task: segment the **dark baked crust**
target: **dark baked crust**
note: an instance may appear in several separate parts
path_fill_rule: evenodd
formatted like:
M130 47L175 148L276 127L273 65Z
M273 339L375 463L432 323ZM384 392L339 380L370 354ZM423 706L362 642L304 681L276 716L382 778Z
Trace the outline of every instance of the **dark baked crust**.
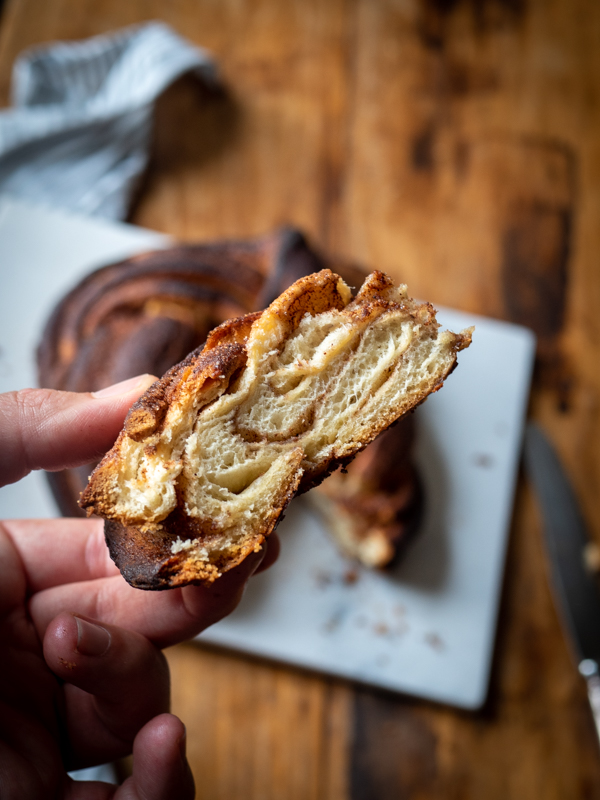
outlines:
M46 327L38 352L39 383L45 387L77 391L93 391L144 371L160 375L177 362L185 359L150 390L145 399L132 408L128 421L130 434L142 437L160 425L169 401L169 387L174 385L183 368L199 356L208 332L225 320L265 307L296 279L322 268L324 261L310 249L300 231L285 229L250 241L228 241L202 245L184 245L144 254L97 270L72 290L56 307ZM56 473L48 473L48 479L63 515L83 515L77 501L95 464ZM106 535L114 558L133 581L130 553L136 538L131 531L116 532L121 526L116 522L106 522ZM165 552L163 560L150 560L142 570L144 548L140 548L140 579L146 581L146 588L164 588L167 575L175 570L177 559ZM417 483L412 479L405 484L406 472L400 469L397 496L404 498L406 515L397 501L398 513L411 527L418 518ZM300 492L320 482L339 466L347 464L348 458L334 459L318 473L303 477ZM349 264L327 262L351 285L359 287L367 273ZM366 495L359 493L355 502L369 501ZM407 444L407 458L410 462L410 449ZM280 498L283 505L290 499Z
M285 488L276 500L272 513L260 536L236 553L235 557L200 566L189 562L185 551L175 554L171 553L171 545L176 537L196 539L203 533L189 518L178 510L171 514L162 529L154 530L149 538L147 532L135 526L126 526L116 520L105 520L104 534L111 557L129 584L136 588L147 590L164 590L187 585L204 585L212 582L221 574L239 565L250 553L259 549L281 520L285 509L298 490L298 480Z

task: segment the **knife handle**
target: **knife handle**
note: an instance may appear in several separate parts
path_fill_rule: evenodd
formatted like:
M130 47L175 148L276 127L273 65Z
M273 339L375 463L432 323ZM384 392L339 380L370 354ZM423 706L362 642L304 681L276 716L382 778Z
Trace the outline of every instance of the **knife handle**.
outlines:
M592 710L599 740L600 742L600 676L596 674L586 678L589 702Z

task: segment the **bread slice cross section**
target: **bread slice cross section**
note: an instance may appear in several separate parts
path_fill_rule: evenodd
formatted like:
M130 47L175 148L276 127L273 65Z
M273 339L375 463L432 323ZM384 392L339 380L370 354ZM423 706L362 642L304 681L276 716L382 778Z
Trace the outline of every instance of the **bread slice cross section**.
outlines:
M209 584L259 549L282 517L285 507L296 493L311 488L369 444L380 433L438 389L457 363L457 353L471 343L471 328L459 334L439 330L432 305L411 300L404 285L395 287L390 278L378 270L369 275L355 297L340 276L327 269L298 280L265 310L226 322L211 332L206 342L154 384L130 410L119 438L94 471L80 501L81 508L105 518L105 532L111 555L129 584L144 589L163 589L194 583Z

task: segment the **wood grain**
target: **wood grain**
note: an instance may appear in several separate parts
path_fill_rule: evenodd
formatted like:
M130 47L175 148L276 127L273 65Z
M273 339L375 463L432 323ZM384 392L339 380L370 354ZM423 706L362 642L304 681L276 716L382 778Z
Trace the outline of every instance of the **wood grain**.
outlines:
M600 369L600 136L600 6L591 0L308 0L284 3L266 0L8 0L0 27L0 93L7 103L11 62L22 47L56 38L78 38L157 16L216 54L226 90L209 95L194 79L184 78L164 94L157 108L152 164L132 216L133 221L187 239L254 235L286 221L302 227L319 247L408 281L412 293L435 302L528 324L540 338L531 412L551 434L573 477L594 536L600 542ZM490 697L481 713L469 714L341 684L281 667L187 646L171 649L175 710L188 724L191 759L201 798L381 798L600 799L600 757L584 693L563 638L548 586L538 511L529 489L521 480L515 510Z
M255 800L278 800L283 797L293 800L343 800L348 797L347 760L351 723L346 687L310 674L297 672L254 660L188 645L170 649L167 653L172 675L173 709L185 719L188 730L188 754L194 770L199 800L229 800L234 797Z

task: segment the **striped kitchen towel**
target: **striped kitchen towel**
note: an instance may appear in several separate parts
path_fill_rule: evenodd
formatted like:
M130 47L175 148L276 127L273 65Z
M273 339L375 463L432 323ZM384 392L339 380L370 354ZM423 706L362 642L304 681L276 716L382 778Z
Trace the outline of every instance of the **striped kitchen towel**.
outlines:
M12 79L13 107L0 112L0 192L39 203L62 207L80 213L115 219L125 218L138 180L147 164L154 104L159 95L182 74L193 71L209 84L216 84L216 67L208 53L184 40L164 23L151 22L82 41L56 43L27 51L15 62Z

